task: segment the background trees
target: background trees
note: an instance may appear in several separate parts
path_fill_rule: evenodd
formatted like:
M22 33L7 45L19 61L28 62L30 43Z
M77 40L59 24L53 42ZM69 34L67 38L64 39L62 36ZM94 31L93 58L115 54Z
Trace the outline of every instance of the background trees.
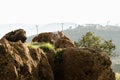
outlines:
M93 32L88 32L84 35L83 36L83 37L76 42L75 41L76 46L81 47L88 47L86 48L90 47L100 49L108 53L108 55L114 55L113 51L115 50L115 44L111 41L113 40L105 40L101 39L98 35L97 37Z

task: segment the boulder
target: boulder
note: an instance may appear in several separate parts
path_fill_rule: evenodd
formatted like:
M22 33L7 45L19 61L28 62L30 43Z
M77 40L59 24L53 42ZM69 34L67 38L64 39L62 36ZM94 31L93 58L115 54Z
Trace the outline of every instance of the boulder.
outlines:
M46 52L46 55L48 59L48 61L50 65L53 72L54 72L55 65L54 60L55 62L55 56L56 52L53 50L49 50L51 51Z
M55 44L55 47L58 48L64 48L71 47L75 47L74 43L70 40L66 39L58 39Z
M26 41L27 37L26 36L26 32L22 29L17 29L19 30L12 31L4 35L3 38L7 39L7 40L12 42L16 42L20 40L24 43Z
M56 58L55 59L55 71L54 69L55 80L115 80L115 75L111 68L111 65L112 63L110 59L106 53L100 50L91 49L87 48L67 48L58 53Z
M20 29L20 30L8 33L0 40L0 80L115 80L115 74L112 69L111 66L112 63L108 55L104 52L100 50L91 48L81 48L75 47L74 43L67 37L61 32L55 33L50 32L46 33L42 33L37 36L32 40L33 42L48 42L54 45L56 47L53 49L45 51L38 48L40 48L40 44L39 43L37 48L36 45L37 43L33 46L25 46L27 45L23 43L26 37L23 35L26 35L20 32L24 31Z
M4 38L0 40L0 80L54 80L53 72L46 56L40 49L36 49L29 47L28 48L25 44L20 41L16 42L10 42Z
M35 36L32 40L32 42L47 42L53 44L54 44L54 39L56 38L55 34L54 34L51 32L47 32L45 33L41 33L37 36Z
M62 48L71 47L75 47L75 44L66 36L65 36L63 32L59 32L59 30L57 33L49 32L41 33L37 36L35 36L32 40L32 42L47 42L52 44L57 48Z

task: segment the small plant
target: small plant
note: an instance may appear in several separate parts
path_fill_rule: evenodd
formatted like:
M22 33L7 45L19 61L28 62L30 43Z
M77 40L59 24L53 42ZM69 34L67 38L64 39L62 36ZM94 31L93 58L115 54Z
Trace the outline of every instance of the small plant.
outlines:
M54 50L55 52L54 47L52 44L48 43L43 43L33 42L29 44L27 44L28 47L35 48L35 49L38 48L42 49L44 52L49 52L47 51Z
M52 44L48 43L44 43L40 45L39 48L41 48L44 52L48 52L48 51L52 50L56 51L54 50L54 46Z
M34 49L39 48L40 43L36 42L34 42L26 44L27 46L31 48L36 48Z

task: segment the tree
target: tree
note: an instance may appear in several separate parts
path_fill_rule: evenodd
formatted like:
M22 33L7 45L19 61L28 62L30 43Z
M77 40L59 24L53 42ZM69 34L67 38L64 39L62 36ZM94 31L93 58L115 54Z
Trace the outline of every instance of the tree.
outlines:
M113 51L115 50L115 46L112 41L113 40L111 40L106 41L105 39L104 43L101 44L101 49L105 51L110 55L112 55Z
M112 41L113 40L107 40L109 41L101 39L100 37L95 35L95 34L91 32L87 32L84 36L83 34L83 37L76 42L75 41L76 46L81 47L85 47L90 48L88 47L100 49L108 53L108 55L113 55L113 51L115 50L115 46Z

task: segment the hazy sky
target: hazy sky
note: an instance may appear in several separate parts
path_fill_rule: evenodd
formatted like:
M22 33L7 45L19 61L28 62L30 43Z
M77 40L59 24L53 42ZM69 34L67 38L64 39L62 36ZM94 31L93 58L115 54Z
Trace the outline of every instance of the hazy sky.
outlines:
M106 24L110 19L110 24L120 24L120 0L0 0L0 24L8 24L17 23L34 24L45 24L57 22L59 23L64 22L73 22L81 24L88 23L93 23Z
M16 23L18 24L3 24L1 25L0 23L0 38L1 38L7 33L11 31L13 31L17 29L21 29L20 28L25 30L26 31L26 35L29 36L37 34L37 32L36 25L26 24L20 24ZM53 24L39 25L38 26L38 33L44 32L48 32L61 31L62 29L62 24L61 23L57 24L59 23L53 23ZM70 28L70 27L74 28L78 26L77 25L73 23L67 23L65 24L64 25L64 29L63 27L64 30Z

